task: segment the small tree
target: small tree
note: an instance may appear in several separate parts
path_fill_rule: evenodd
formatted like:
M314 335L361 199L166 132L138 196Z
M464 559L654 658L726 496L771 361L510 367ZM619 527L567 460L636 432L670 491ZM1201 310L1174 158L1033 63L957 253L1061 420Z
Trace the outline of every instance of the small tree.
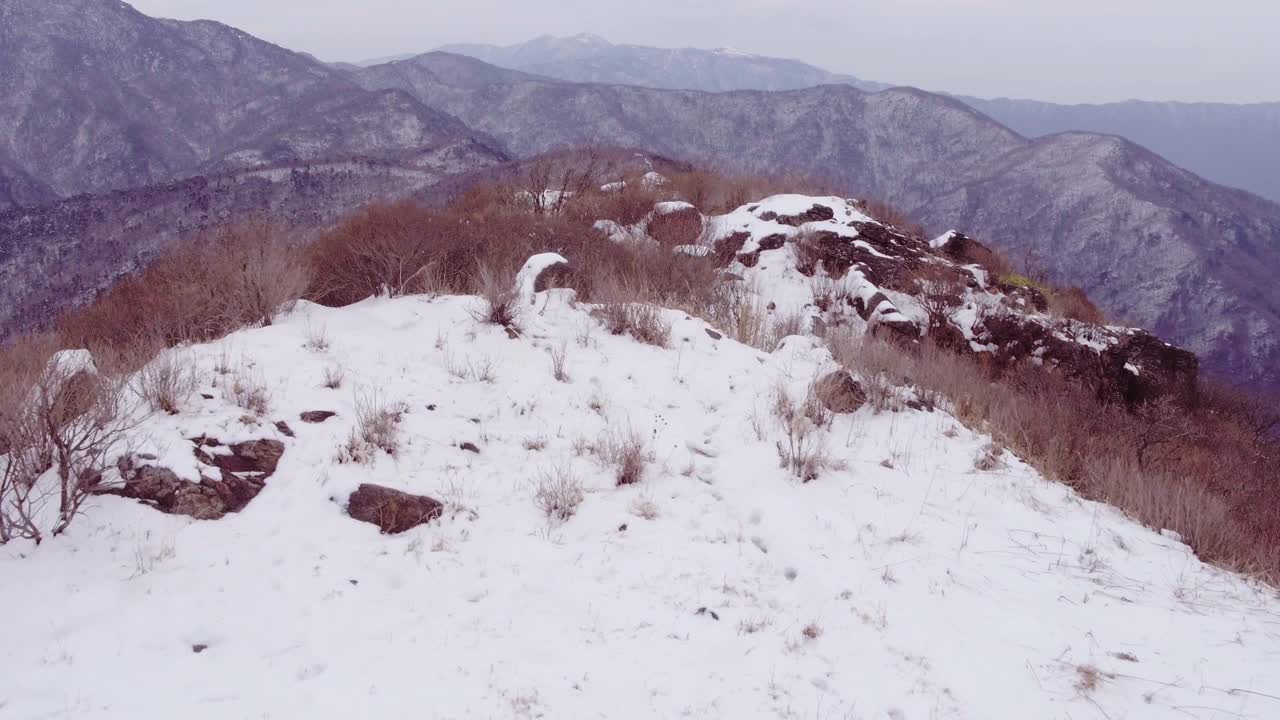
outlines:
M52 534L62 534L79 513L85 501L97 490L103 474L118 456L126 451L127 436L146 416L136 412L125 378L100 372L75 352L54 354L33 385L22 415L19 453L23 459L18 463L29 493L42 493L33 471L55 470L58 511ZM31 521L31 495L24 497L25 524L38 542L42 535ZM36 502L43 503L43 495Z

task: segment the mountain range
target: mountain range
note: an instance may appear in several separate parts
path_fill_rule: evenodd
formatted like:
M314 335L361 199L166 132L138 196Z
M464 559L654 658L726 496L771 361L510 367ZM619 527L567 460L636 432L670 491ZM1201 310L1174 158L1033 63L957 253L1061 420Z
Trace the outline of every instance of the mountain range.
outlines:
M175 243L181 227L194 231L255 206L262 212L285 207L293 228L322 227L355 202L412 194L393 188L396 176L418 189L450 175L566 147L593 145L629 147L700 165L766 174L801 172L828 182L853 195L886 199L910 212L935 231L960 227L1012 256L1042 266L1057 282L1080 285L1116 320L1145 326L1200 355L1206 369L1258 388L1280 388L1280 290L1271 279L1280 268L1280 205L1202 179L1132 142L1108 134L1066 133L1030 139L954 98L904 88L867 92L850 81L795 90L707 92L561 80L502 68L462 55L439 52L367 67L330 66L217 23L154 20L115 0L6 0L0 13L0 202L17 206L0 215L0 269L12 308L36 307L6 320L4 331L20 328L85 293L58 294L84 267L94 268L87 290L141 262L157 248L156 233ZM718 61L684 63L713 75L744 61L739 53L706 51ZM116 243L108 253L72 219L87 217ZM270 188L211 202L202 187ZM340 187L347 161L360 163L359 182ZM81 193L99 194L71 205L31 207ZM142 186L119 203L100 193Z
M1019 99L987 99L958 95L953 96L1029 138L1070 131L1084 131L1123 136L1208 179L1280 201L1280 102L1243 104L1126 101L1114 103L1067 105ZM780 59L726 50L668 49L613 43L594 35L581 35L563 38L544 36L513 46L461 44L441 46L440 51L471 56L497 66L564 80L718 92L732 90L794 90L826 84L847 84L873 92L894 86L833 72L796 60Z

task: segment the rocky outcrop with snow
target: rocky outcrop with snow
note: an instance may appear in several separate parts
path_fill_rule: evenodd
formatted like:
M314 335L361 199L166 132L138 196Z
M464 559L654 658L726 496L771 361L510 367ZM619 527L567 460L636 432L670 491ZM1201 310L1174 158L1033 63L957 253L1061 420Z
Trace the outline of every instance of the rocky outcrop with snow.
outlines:
M1166 394L1185 395L1195 389L1198 375L1197 357L1138 329L1097 324L1049 315L1046 297L1035 287L1012 283L998 274L998 256L979 242L954 230L928 242L870 218L855 199L781 194L745 205L727 214L704 218L688 203L662 203L638 223L624 227L606 220L596 226L616 243L665 246L687 255L712 255L777 312L802 314L811 329L853 324L859 330L886 331L907 343L927 338L956 352L984 354L1001 368L1024 363L1053 368L1110 396L1137 404ZM684 217L683 234L673 238L660 222L677 214Z

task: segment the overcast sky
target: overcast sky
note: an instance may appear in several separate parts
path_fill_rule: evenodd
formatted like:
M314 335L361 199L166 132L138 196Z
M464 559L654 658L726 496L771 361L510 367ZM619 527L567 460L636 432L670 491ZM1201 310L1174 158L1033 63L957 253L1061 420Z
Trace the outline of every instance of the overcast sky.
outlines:
M228 23L272 42L326 59L351 61L430 50L442 44L463 42L518 43L543 34L596 33L612 41L669 47L730 47L759 54L791 57L867 79L986 97L1023 97L1062 102L1098 102L1127 99L1241 102L1280 101L1280 0L542 0L130 0L139 10L152 15L184 19L209 18Z

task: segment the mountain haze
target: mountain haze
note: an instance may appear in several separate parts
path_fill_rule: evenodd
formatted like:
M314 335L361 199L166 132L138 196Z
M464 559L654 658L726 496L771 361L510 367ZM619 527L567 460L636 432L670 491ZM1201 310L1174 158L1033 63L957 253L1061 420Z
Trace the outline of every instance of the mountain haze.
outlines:
M596 82L671 89L695 89L717 92L737 90L791 90L823 84L850 84L865 90L886 89L889 85L862 80L849 75L834 74L800 61L748 54L727 48L713 49L680 48L670 49L611 43L598 36L585 34L566 38L543 36L522 44L507 46L467 44L441 46L438 51L470 56L496 66L578 82Z

